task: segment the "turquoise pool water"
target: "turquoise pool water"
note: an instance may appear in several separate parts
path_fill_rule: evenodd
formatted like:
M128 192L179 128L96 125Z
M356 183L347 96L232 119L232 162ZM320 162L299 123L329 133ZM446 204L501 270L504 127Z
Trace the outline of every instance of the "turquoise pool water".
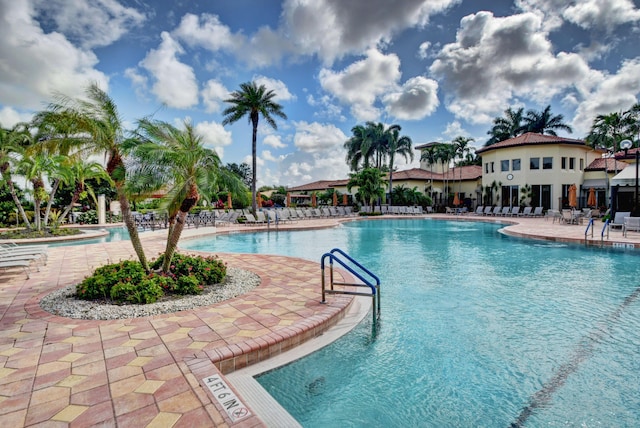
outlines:
M637 426L640 422L640 269L638 252L599 249L507 237L497 232L499 226L492 224L407 219L354 222L329 230L227 235L189 243L189 248L225 252L255 252L290 255L319 261L322 254L335 246L343 249L377 274L382 279L382 319L377 335L373 337L369 317L353 331L331 345L303 359L258 377L258 381L305 427L420 426L434 427L485 426Z
M123 227L114 227L105 229L109 232L107 235L95 238L87 239L80 239L65 241L46 243L52 247L63 246L82 245L99 243L120 241L123 240L130 240L129 235L127 230Z

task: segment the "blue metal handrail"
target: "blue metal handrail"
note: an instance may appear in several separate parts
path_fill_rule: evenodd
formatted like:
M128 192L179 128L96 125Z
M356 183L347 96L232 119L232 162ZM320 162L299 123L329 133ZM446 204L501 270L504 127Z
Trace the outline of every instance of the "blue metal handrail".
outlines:
M606 229L607 232L607 239L609 239L609 229L610 219L607 219L604 224L603 227L601 234L601 242L602 242L604 238L604 233Z
M326 303L326 294L341 294L367 296L372 297L374 324L380 315L380 279L374 274L350 256L340 249L334 248L329 252L322 255L321 261L322 283L322 299L321 303ZM333 267L334 261L365 284L338 282L334 282ZM368 287L371 293L365 293L342 290L335 290L333 285L341 285L361 287ZM328 290L325 285L325 259L329 259L330 270L329 274L330 280L330 287ZM345 262L339 256L343 257L353 265L361 270L362 274ZM364 274L369 275L369 279L365 278Z
M585 242L587 239L587 235L590 228L591 230L591 237L593 238L594 223L594 219L592 218L590 218L587 226L585 230Z

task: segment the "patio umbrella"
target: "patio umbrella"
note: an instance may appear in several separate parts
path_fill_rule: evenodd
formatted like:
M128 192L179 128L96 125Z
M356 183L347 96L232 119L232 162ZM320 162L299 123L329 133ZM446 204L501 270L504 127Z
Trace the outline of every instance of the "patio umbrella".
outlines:
M343 201L342 204L346 206L347 204L347 194L343 194L343 199L342 197Z
M317 204L317 198L315 193L312 193L311 198L311 203L313 208L316 208Z
M590 188L589 191L587 203L587 205L591 207L595 207L597 204L595 190L594 188Z
M453 203L454 206L458 206L460 203L459 197L457 192L456 194L455 192L454 196Z
M257 198L257 207L260 208L262 207L262 197L260 192L258 192L257 195L256 200Z
M232 196L230 192L229 192L227 196L227 205L230 210L232 207Z
M286 199L286 206L289 207L291 206L291 196L290 192L287 192Z
M577 207L577 198L576 189L577 191L575 184L572 184L568 189L568 194L569 206L574 208Z
M337 206L337 194L335 191L333 194L333 206Z

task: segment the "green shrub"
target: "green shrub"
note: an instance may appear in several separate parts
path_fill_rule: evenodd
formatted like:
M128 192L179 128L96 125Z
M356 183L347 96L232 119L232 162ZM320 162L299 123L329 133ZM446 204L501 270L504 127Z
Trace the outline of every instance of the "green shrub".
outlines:
M200 294L206 285L220 284L226 276L226 265L218 258L214 256L204 257L175 254L168 274L154 272L147 274L137 261L125 261L100 267L89 277L76 286L76 297L85 300L96 300L101 299L110 300L117 304L130 303L142 304L155 302L166 294L186 295L191 294ZM163 255L151 263L151 268L155 270L160 268L164 259Z

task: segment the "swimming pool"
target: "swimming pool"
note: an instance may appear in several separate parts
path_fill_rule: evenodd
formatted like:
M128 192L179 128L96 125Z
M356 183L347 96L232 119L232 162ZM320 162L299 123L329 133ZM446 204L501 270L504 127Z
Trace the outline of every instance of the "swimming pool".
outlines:
M498 224L403 219L354 222L329 230L225 235L188 243L189 248L201 250L282 254L319 260L323 253L338 246L376 273L382 279L382 322L374 339L367 321L335 343L296 362L260 376L258 380L304 427L351 426L508 426L576 425L635 426L640 420L640 304L638 253L511 238L498 233Z
M113 242L130 239L129 234L125 227L111 227L106 229L109 233L106 235L94 238L80 239L67 240L55 242L53 241L47 242L47 246L48 245L52 247L63 246L82 245L100 243L109 242ZM89 232L93 231L88 229L87 231Z

